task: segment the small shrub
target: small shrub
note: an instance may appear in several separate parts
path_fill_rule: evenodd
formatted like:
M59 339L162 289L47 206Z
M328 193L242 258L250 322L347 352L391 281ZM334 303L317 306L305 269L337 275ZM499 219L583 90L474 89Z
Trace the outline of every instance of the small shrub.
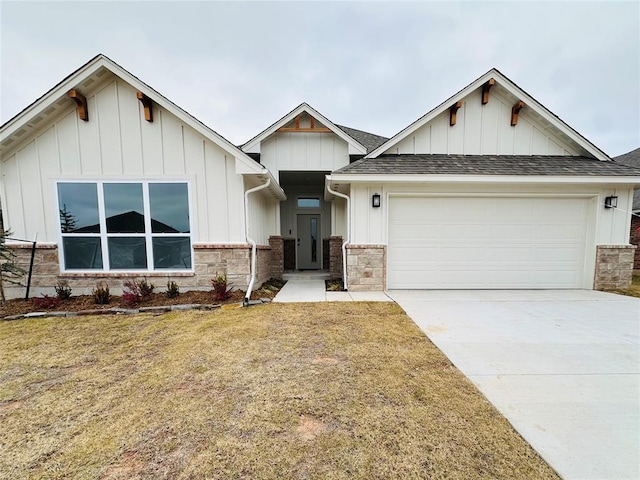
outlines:
M145 279L139 281L131 280L124 282L123 287L122 301L127 305L134 305L148 299L151 295L155 287L153 284L149 284Z
M102 305L109 304L111 297L108 285L104 284L98 284L92 291L92 295L94 299L94 303Z
M166 296L169 298L176 298L179 294L179 288L178 284L174 281L168 281L167 283L167 287Z
M64 281L59 281L55 287L56 296L58 300L62 301L70 298L72 294L72 290L68 283Z
M52 309L58 306L59 302L58 298L44 294L40 297L35 297L31 299L32 304L35 308L40 309Z
M230 285L229 287L226 274L216 274L216 276L211 280L213 288L214 294L214 299L217 301L223 301L231 297L230 289Z

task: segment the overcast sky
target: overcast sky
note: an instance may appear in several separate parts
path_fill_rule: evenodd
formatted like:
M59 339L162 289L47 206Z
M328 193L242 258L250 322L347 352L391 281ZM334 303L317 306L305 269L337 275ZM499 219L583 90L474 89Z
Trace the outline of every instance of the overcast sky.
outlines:
M612 157L640 147L640 2L322 2L12 2L1 0L1 122L6 121L96 54L106 55L204 123L236 144L244 143L305 100L335 123L387 136L393 135L494 66L545 106Z

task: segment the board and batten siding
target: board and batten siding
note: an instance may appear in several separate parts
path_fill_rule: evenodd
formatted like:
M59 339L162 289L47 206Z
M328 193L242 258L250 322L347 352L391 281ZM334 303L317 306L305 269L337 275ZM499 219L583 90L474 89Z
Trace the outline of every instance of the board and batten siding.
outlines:
M135 89L121 79L112 78L98 89L86 93L89 112L89 122L80 120L71 101L68 110L20 144L17 149L3 155L1 167L5 188L2 194L2 206L5 226L11 229L16 238L33 239L36 233L40 242L58 242L58 216L55 186L56 180L185 180L190 182L193 241L207 243L245 243L244 216L238 213L244 210L244 188L242 176L235 173L235 157L197 132L166 110L154 103L153 122L146 122Z
M562 139L546 130L544 125L527 112L527 106L520 111L517 125L511 127L511 102L492 92L488 104L481 105L481 89L477 89L463 99L462 106L457 112L456 124L450 127L450 117L448 109L384 152L386 154L456 154L479 155L557 155L576 156L582 153L567 139Z
M261 164L274 173L284 170L289 171L333 171L349 164L348 144L333 133L282 132L278 132L262 143L261 148Z

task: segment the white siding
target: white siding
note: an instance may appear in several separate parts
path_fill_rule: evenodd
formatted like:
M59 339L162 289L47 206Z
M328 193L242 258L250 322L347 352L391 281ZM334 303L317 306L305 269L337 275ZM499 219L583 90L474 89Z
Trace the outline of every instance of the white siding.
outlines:
M55 181L60 179L73 180L123 179L188 180L191 184L193 224L193 241L204 243L244 243L243 193L244 189L242 176L235 174L235 158L214 143L208 140L167 111L154 104L154 122L144 121L143 112L134 89L122 80L112 79L92 92L86 92L89 109L89 122L79 120L71 100L68 110L21 143L16 151L3 154L2 168L4 189L2 202L5 224L18 238L32 239L37 232L39 241L58 242L58 218Z
M349 164L348 144L333 133L278 132L261 144L261 163L274 173L281 170L300 171L333 171Z
M503 195L563 195L589 197L594 205L592 213L593 230L590 242L591 246L609 244L628 244L630 216L624 211L625 207L631 200L634 188L615 186L610 187L582 185L554 185L536 186L514 185L496 185L492 186L448 184L413 185L386 183L382 185L372 184L351 185L352 217L352 242L358 244L386 244L388 239L387 224L387 216L389 195L445 194L450 195L462 194ZM617 194L619 209L604 209L604 197ZM371 195L376 192L382 195L382 208L371 208Z
M537 120L535 116L527 111L526 105L520 112L517 126L510 126L512 102L492 93L487 104L481 105L481 88L464 98L462 107L457 111L457 117L455 126L451 126L448 109L383 153L390 154L425 154L522 155L580 155L579 147L562 134Z

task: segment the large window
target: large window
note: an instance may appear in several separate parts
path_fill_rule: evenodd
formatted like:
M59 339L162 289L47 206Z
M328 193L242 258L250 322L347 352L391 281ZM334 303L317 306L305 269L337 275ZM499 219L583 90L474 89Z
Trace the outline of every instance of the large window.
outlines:
M192 264L189 214L188 183L140 182L59 182L57 186L64 270L179 270L192 269Z

